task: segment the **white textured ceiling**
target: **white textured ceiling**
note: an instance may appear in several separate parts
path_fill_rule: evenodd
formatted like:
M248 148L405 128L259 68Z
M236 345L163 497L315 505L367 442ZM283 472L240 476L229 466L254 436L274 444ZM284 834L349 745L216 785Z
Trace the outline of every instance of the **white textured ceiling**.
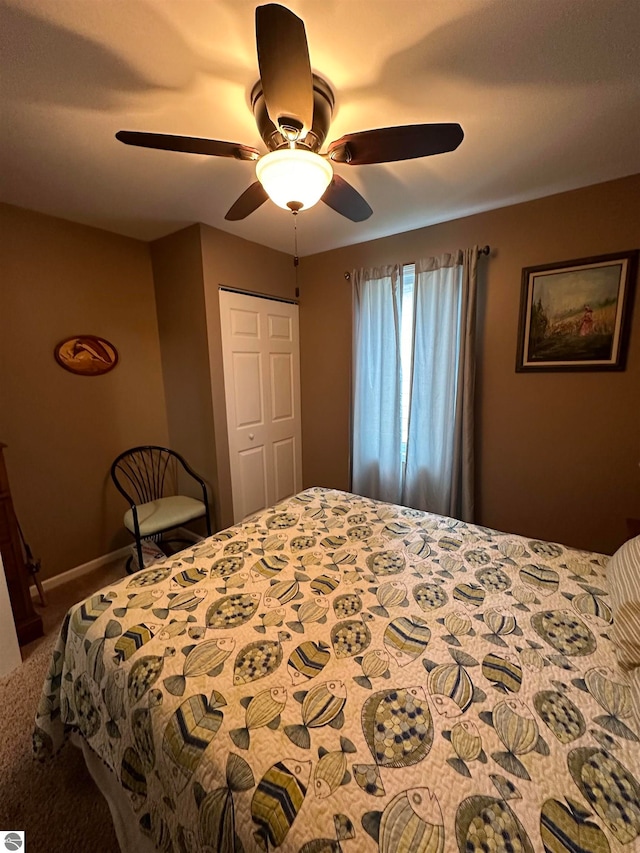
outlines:
M313 70L330 82L336 92L336 109L327 142L359 129L413 123L458 121L466 135L458 151L434 157L385 165L335 167L365 196L375 212L369 220L355 225L322 204L298 216L299 254L304 255L640 172L640 0L291 0L285 4L305 21ZM1 91L0 200L149 241L198 221L293 254L293 216L268 202L243 222L227 223L223 214L255 177L252 163L128 147L113 139L119 128L227 139L263 149L249 105L249 94L258 77L254 29L254 3L243 0L0 0Z

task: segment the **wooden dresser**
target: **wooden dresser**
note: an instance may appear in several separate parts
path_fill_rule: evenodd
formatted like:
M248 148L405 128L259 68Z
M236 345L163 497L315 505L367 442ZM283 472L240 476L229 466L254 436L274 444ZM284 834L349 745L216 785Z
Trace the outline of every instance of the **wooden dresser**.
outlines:
M29 573L25 565L17 523L12 501L3 452L5 445L0 442L0 548L19 644L24 645L43 634L42 620L33 607L29 587Z

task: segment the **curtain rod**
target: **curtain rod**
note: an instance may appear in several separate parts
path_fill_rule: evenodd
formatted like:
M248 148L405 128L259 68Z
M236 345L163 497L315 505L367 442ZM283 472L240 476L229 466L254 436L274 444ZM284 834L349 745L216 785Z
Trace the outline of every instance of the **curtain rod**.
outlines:
M483 255L490 256L491 246L487 244L483 247L478 249L478 254ZM344 272L344 277L348 282L351 278L351 272Z

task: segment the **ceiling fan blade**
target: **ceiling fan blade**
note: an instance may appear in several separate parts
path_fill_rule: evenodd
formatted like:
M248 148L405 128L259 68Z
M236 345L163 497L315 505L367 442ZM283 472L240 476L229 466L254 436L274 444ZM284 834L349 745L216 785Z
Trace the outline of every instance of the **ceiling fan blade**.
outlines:
M348 134L331 143L327 152L332 161L356 165L382 163L412 159L453 151L459 146L465 135L460 125L456 123L443 123L441 124L427 124L382 128Z
M335 211L354 222L360 222L369 218L373 211L369 205L356 189L339 175L334 174L333 178L322 197L321 200Z
M254 181L240 196L225 215L225 219L229 221L235 221L244 219L256 210L268 199L268 195L259 181Z
M228 157L243 160L257 160L260 156L260 152L251 147L236 143L203 138L179 136L175 135L129 131L122 130L116 133L116 138L125 144L149 148L222 157Z
M306 34L303 21L283 6L274 3L256 7L256 37L259 68L266 110L272 122L279 127L286 137L295 140L304 126L307 131L312 128L314 104L312 76Z

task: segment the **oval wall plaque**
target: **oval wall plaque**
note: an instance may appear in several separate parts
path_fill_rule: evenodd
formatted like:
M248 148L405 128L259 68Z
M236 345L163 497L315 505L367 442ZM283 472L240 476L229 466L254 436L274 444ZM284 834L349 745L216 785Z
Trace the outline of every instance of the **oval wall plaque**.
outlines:
M54 351L55 360L64 368L73 373L87 376L104 374L114 368L118 361L118 354L116 348L110 343L102 338L90 335L80 335L66 339L58 344Z

